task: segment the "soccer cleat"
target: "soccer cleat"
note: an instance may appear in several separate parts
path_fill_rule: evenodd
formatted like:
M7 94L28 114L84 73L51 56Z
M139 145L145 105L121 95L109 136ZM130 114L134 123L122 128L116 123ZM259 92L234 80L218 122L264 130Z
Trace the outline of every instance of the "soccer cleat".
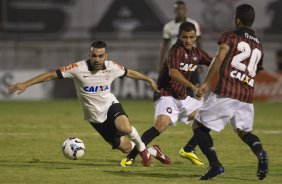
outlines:
M128 167L132 165L134 160L134 159L127 158L123 158L120 163L121 166L124 167Z
M223 166L220 166L216 167L210 167L207 171L203 176L198 179L201 180L207 180L212 179L212 178L217 176L223 173L224 173L224 169Z
M167 165L171 165L171 159L167 156L163 154L161 148L160 149L159 145L153 145L152 147L156 150L156 154L155 158L161 162L162 163Z
M194 164L200 166L204 165L204 164L197 156L194 151L190 152L185 152L183 148L179 151L179 154L180 156L189 160Z
M139 152L140 157L141 155L142 161L143 166L148 167L150 166L151 162L151 156L147 149L142 150L144 151Z
M264 151L262 151L259 155L258 161L258 165L257 176L259 180L263 180L266 176L268 172L268 157L266 152Z

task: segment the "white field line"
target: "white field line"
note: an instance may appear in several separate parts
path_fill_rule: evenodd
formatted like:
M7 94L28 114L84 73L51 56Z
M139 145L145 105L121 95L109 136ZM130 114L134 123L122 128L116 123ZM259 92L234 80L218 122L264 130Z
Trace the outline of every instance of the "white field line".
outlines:
M48 133L14 133L4 132L0 132L0 136L50 136L50 134ZM100 136L99 135L97 132L93 131L93 133L84 133L72 132L68 132L64 133L67 134L71 136L94 136L92 135L96 136Z
M282 130L265 130L261 131L261 133L266 134L282 134Z

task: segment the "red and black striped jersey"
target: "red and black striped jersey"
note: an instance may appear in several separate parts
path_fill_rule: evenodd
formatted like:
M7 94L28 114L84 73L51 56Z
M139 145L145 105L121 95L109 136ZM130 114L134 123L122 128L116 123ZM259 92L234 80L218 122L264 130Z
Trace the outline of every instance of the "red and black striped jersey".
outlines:
M230 49L225 58L221 66L220 70L219 77L214 93L215 93L221 96L236 99L243 102L252 103L252 99L254 91L254 87L255 77L258 72L264 68L262 67L263 61L264 53L262 45L259 40L255 35L255 33L253 30L246 28L242 28L231 32L227 32L222 35L218 43L219 45L223 43L229 45Z
M187 86L185 86L176 81L169 76L169 69L176 69L189 81L192 73L196 70L198 65L205 65L209 66L212 60L212 59L207 53L200 49L194 47L190 50L185 49L181 42L178 40L172 47L169 51L165 61L161 69L158 79L157 84L161 94L154 94L154 100L158 99L161 96L172 96L177 99L185 99L187 96Z

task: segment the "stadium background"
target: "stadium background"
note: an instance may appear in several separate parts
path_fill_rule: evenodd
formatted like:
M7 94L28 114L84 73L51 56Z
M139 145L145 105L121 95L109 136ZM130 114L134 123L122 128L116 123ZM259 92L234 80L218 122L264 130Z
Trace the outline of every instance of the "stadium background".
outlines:
M52 70L88 57L89 46L93 40L103 40L108 43L110 57L126 67L143 72L154 78L158 77L156 70L159 61L160 47L162 40L162 32L163 24L174 18L173 6L174 0L140 0L136 1L128 0L46 0L42 1L32 0L25 1L15 0L0 0L1 11L0 18L0 99L45 99L75 97L75 91L71 80L57 80L41 85L34 86L27 92L19 96L7 93L7 87L11 84L21 80L27 79L42 72ZM236 5L243 2L252 4L256 10L256 19L254 27L263 42L265 50L264 66L266 70L256 84L256 99L282 100L282 79L279 73L278 63L281 59L282 41L282 25L279 12L282 8L282 1L276 0L267 0L261 1L247 0L243 1L239 0L230 1L226 0L190 0L186 2L188 6L188 16L199 21L202 31L203 47L214 57L217 47L217 41L222 32L233 29L233 12ZM145 83L128 79L116 80L111 90L118 96L124 98L151 98L152 93Z
M167 155L173 160L173 166L167 167L153 159L152 167L143 168L139 157L131 168L120 168L119 162L125 155L111 148L87 122L83 121L83 114L76 98L72 80L56 80L31 87L20 96L8 93L8 86L16 82L24 80L46 71L52 70L88 57L89 47L93 40L100 39L108 43L110 57L127 67L141 71L153 77L157 77L156 67L159 61L160 47L162 40L162 25L174 17L173 8L174 0L0 0L0 156L0 184L77 183L143 184L148 183L160 184L193 183L207 183L196 180L206 171L208 161L198 148L196 148L197 155L206 163L204 167L194 166L179 156L178 151L192 134L191 127L180 123L171 127L152 143L159 144ZM279 72L278 62L282 63L282 23L281 18L282 0L185 0L188 6L188 16L199 21L201 25L204 49L214 56L217 48L217 40L222 32L233 29L233 11L238 3L250 3L255 7L257 16L254 27L263 42L265 50L264 64L266 71L260 74L255 89L256 97L255 108L254 131L261 139L270 159L269 166L269 174L263 183L277 184L282 182L282 160L281 153L282 127L281 123L282 91L281 64ZM224 168L226 173L208 183L227 184L243 184L258 183L256 175L257 160L246 145L235 135L231 126L227 125L226 129L219 133L212 133L215 145ZM128 79L117 79L112 88L115 94L120 98L132 124L141 133L152 126L154 111L151 98L151 91L145 83ZM71 136L77 137L83 140L86 146L86 153L83 159L75 161L64 158L60 148L64 140Z

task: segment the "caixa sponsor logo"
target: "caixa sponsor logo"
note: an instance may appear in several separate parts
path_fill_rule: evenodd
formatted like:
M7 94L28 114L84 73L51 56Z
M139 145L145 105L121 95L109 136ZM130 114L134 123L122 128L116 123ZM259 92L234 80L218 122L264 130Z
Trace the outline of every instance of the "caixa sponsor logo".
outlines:
M83 89L84 91L92 93L97 93L110 90L110 85L103 86L99 85L97 86L84 86Z
M197 66L198 65L190 64L180 63L180 70L187 71L191 71L192 72L196 70Z

